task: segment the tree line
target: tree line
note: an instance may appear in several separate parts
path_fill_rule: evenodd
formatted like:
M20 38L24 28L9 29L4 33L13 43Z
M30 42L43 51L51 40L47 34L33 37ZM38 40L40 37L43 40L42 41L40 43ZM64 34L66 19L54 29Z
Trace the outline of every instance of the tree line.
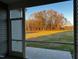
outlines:
M62 30L60 29L64 30L64 25L67 21L67 20L64 16L64 15L57 12L53 10L45 10L37 12L36 12L30 15L29 19L27 20L26 21L25 25L26 23L25 28L27 31L31 31L44 30Z

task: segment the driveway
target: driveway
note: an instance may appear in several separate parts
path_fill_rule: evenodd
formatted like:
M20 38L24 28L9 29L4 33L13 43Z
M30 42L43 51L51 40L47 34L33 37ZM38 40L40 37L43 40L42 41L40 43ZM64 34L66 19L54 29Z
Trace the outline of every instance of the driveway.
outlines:
M26 55L27 59L72 59L71 53L66 51L54 50L46 49L38 48L30 47L26 47Z

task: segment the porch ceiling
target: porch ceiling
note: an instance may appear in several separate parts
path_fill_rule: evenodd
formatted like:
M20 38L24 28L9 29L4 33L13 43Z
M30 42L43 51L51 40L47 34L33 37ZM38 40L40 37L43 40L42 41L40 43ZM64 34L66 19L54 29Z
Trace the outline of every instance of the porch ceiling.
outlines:
M66 0L0 0L1 1L7 4L17 3L15 2L19 3L20 1L23 2L33 2L44 1L48 1L55 2L64 1L68 1Z
M12 8L16 6L16 9L18 7L22 7L33 6L40 5L53 3L65 1L69 1L67 0L0 0L1 1L4 3L8 4L10 8L11 6Z

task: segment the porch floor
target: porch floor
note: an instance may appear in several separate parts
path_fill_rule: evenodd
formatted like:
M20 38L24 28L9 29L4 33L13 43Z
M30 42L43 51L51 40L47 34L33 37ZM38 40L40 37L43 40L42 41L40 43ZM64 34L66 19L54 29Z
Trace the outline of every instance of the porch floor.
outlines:
M54 50L46 49L38 48L30 47L26 47L26 55L27 59L72 59L71 53L66 51Z

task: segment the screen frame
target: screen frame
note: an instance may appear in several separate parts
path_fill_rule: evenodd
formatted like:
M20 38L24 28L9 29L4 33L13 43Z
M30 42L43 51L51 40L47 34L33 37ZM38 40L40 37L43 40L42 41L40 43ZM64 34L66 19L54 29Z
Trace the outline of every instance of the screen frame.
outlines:
M73 0L73 22L74 22L74 49L75 49L75 53L74 53L75 55L74 55L75 56L74 58L77 59L78 58L78 9L77 8L78 8L78 0ZM36 7L36 6L42 6L42 5L52 4L52 3L47 3L47 4L45 4L43 3L43 4L39 4L39 5L31 5L31 6L24 7L27 9L27 8ZM70 0L67 0L67 1L70 1ZM65 1L62 1L62 2L65 2ZM59 3L59 2L56 2L56 3ZM75 16L75 15L77 15ZM54 4L54 3L53 3ZM75 20L76 19L76 20Z

